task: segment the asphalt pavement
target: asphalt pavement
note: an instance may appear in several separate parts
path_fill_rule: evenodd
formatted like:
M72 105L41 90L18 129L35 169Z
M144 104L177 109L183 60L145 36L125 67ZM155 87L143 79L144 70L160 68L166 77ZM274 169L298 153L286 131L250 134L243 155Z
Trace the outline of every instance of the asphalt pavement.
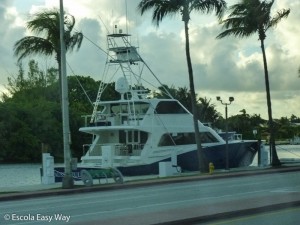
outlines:
M184 173L170 177L160 178L156 175L135 177L124 177L124 184L116 184L109 180L96 182L93 186L89 187L84 186L81 182L76 182L72 189L62 189L62 184L58 183L49 185L35 185L20 187L5 188L0 190L0 201L8 201L40 197L73 194L77 194L96 191L107 191L115 189L120 189L140 187L154 185L158 185L172 183L180 183L190 181L194 181L235 177L250 176L256 176L273 173L283 173L296 171L300 171L300 162L290 162L288 163L283 163L282 166L276 168L270 167L252 167L238 168L227 170L218 170L211 174L201 174L196 172L192 173ZM292 198L288 199L278 196L277 198L261 199L245 204L241 207L239 201L225 205L213 206L202 210L201 214L197 211L193 211L192 209L188 209L184 212L178 212L173 215L178 215L177 219L163 224L192 224L198 221L206 221L212 218L226 218L236 216L251 214L260 211L267 211L285 208L289 207L300 206L300 191L293 194ZM184 217L180 217L180 215L184 215Z
M73 188L69 189L63 189L61 183L48 184L48 185L43 184L12 187L5 187L0 189L0 201L38 197L56 195L61 195L96 191L137 187L141 186L156 185L167 183L178 183L188 181L197 180L218 179L228 177L250 176L271 173L279 173L295 171L300 171L300 161L294 162L284 163L279 167L274 168L269 166L263 167L254 166L239 168L232 168L229 170L216 170L211 174L202 174L198 172L183 173L167 177L161 178L157 175L140 176L130 177L124 177L124 184L119 184L115 183L111 180L94 180L94 185L90 187L85 187L81 181L76 181Z

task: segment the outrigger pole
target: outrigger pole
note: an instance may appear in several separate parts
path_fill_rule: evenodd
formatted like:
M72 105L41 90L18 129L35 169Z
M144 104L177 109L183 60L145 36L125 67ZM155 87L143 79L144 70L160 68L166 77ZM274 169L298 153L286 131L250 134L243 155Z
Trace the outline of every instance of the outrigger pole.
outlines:
M71 167L70 140L69 115L69 107L68 92L68 88L66 72L66 49L64 37L64 17L63 0L60 0L60 51L61 69L60 73L61 77L61 88L62 110L63 133L64 152L64 156L65 174L62 181L62 188L73 188L74 184L74 181L72 175Z

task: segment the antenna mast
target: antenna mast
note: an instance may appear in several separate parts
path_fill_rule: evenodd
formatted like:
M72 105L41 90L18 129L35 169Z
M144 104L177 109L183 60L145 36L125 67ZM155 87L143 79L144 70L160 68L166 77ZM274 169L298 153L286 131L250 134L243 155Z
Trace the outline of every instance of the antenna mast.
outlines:
M128 35L128 11L127 4L127 0L125 0L125 4L126 14L126 32Z

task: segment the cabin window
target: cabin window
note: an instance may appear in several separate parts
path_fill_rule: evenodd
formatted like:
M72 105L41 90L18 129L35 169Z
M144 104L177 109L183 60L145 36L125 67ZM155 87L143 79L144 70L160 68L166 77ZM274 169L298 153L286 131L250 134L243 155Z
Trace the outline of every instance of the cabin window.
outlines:
M111 108L111 112L115 114L122 113L128 113L128 109L127 105L123 104L122 105L120 104L115 104L117 105L112 105Z
M162 101L160 102L159 102L155 109L157 114L184 114L188 112L176 101Z
M130 143L134 143L145 144L147 142L148 138L148 133L143 131L137 131L131 130L127 131L121 130L119 132L119 142L122 143L126 144Z
M147 112L149 108L149 104L147 103L137 103L134 105L135 111L135 113L138 114L143 115L147 113L145 112Z
M173 146L177 144L173 141L173 140L170 134L166 134L162 135L162 136L159 142L158 146Z
M145 115L149 108L149 104L148 103L138 102L134 104L113 104L111 107L111 112L115 114L122 113L126 114L130 112L132 114L134 114ZM129 107L130 105L130 110L129 110L128 106Z
M218 139L209 132L202 132L200 133L201 139L201 143L210 143L219 142Z
M128 141L126 142L131 143L138 143L140 142L140 138L139 133L140 135L139 131L135 131L131 130L133 131L128 131Z
M178 133L174 134L166 133L167 134L163 134L160 140L158 145L161 146L166 146L183 145L194 144L196 143L195 138L195 134L193 133ZM200 133L201 139L201 143L211 143L218 142L218 141L211 133L207 132L202 132Z

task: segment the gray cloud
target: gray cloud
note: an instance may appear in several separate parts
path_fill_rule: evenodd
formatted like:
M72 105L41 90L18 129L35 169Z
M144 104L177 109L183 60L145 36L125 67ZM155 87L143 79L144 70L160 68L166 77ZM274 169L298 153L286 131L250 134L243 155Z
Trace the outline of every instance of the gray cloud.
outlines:
M235 105L232 106L232 112L238 112L243 108L250 112L266 114L265 85L260 44L256 35L246 39L239 39L232 37L216 40L215 37L221 32L221 28L218 24L215 17L199 16L193 13L190 25L190 39L192 59L195 79L195 86L201 95L214 99L217 94L223 96L232 95L236 97ZM136 8L140 0L131 0L127 2L128 29L134 35L132 39L134 45L138 45L143 58L163 83L183 87L188 87L188 75L185 54L185 49L183 31L183 23L180 16L164 20L158 29L151 22L151 12L141 16L137 13ZM295 110L291 113L297 114L300 109L298 105L300 95L299 91L300 83L297 72L300 62L299 46L300 40L300 14L299 10L300 2L292 0L276 1L278 8L291 8L291 13L288 18L283 20L276 28L269 31L265 42L269 68L272 99L274 115L278 117L287 113L286 109ZM102 48L106 50L105 36L107 32L105 26L112 32L113 24L117 24L125 31L125 1L115 0L102 0L97 4L92 0L78 0L70 5L65 1L65 8L78 18L76 28L81 31L90 39ZM8 74L17 70L12 50L14 42L24 36L25 28L15 26L16 18L12 16L7 16L7 10L9 6L14 6L14 1L2 0L0 4L0 18L2 22L0 28L1 41L0 46L1 61L0 68L0 84L6 83ZM103 68L106 59L106 55L85 38L81 49L68 55L68 61L76 74L91 76L96 79L101 79ZM26 21L27 18L23 12L17 16L19 20ZM78 4L83 10L90 10L83 15L78 10ZM30 0L31 3L43 5L43 1ZM247 98L247 105L241 100ZM229 0L229 5L237 1ZM53 1L47 1L50 5ZM283 103L287 107L282 107Z
M13 53L13 46L15 42L18 38L19 37L23 35L24 28L17 27L14 25L15 21L15 17L12 15L10 15L7 9L11 6L13 2L8 0L5 0L0 2L0 19L1 23L0 28L0 34L1 38L0 47L1 60L0 65L0 84L4 86L7 82L7 77L10 76L14 75L14 74L16 70L16 58L14 58Z
M83 40L82 45L78 52L76 51L68 54L67 58L70 65L74 71L75 74L83 75L87 75L99 80L100 78L99 74L101 74L103 70L101 66L103 66L106 59L106 55L100 50L97 49L100 48L106 51L106 40L102 38L101 33L101 26L97 20L84 18L76 25L76 29L84 34L85 38ZM71 71L67 73L71 75Z

